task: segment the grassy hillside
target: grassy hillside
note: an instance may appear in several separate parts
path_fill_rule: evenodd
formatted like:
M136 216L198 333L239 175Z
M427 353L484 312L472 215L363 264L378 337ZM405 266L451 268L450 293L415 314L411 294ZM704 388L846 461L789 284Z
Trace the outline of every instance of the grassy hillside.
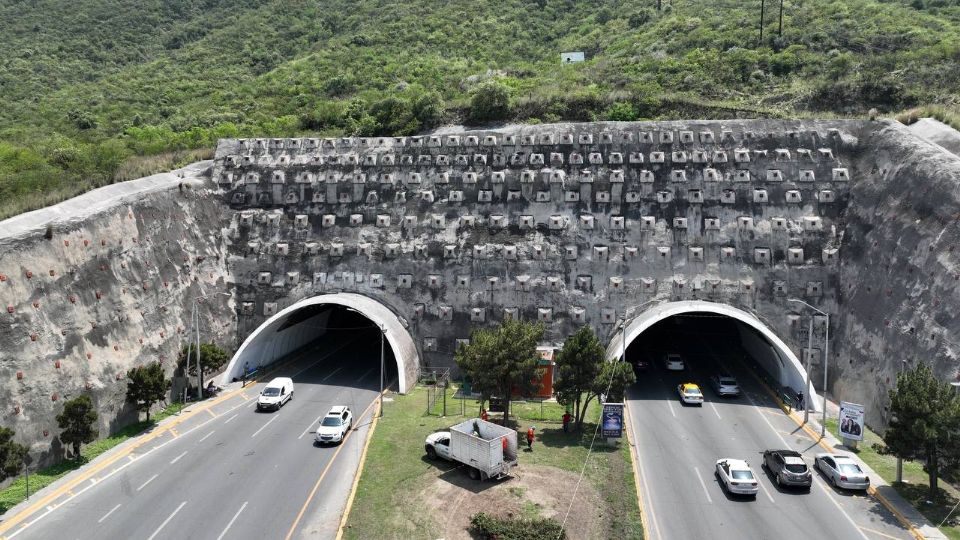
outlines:
M784 2L782 35L777 35L779 3L767 2L763 42L758 40L759 1L666 0L658 13L652 0L450 0L423 2L385 0L0 0L4 36L0 46L0 215L8 215L104 183L141 174L204 155L186 151L211 147L219 136L319 134L409 134L444 122L479 122L512 119L534 121L752 116L858 116L875 107L884 113L934 103L954 107L960 98L960 10L957 0ZM584 50L588 62L559 66L559 51Z

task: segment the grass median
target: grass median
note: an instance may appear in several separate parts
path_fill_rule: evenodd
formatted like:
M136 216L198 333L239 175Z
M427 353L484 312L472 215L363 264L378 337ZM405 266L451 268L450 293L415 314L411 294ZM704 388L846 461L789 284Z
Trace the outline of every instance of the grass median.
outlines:
M470 493L484 490L497 483L472 484L464 480L467 475L453 464L432 462L424 458L424 439L431 433L478 415L479 403L472 399L461 400L448 397L446 418L433 412L443 410L440 402L428 414L426 389L419 387L409 393L386 402L383 415L372 438L352 509L343 536L348 539L379 538L440 538L448 528L424 502L424 497L441 478L450 478L444 497L469 499ZM564 408L553 402L512 402L511 415L523 432L531 425L536 426L537 437L531 452L521 451L519 475L529 479L556 469L558 476L576 479L583 470L584 496L604 514L602 538L642 538L642 530L627 440L611 447L598 439L591 453L590 448L596 424L586 422L581 433L563 433L561 418ZM544 509L535 501L526 500L519 516L530 519L541 516ZM523 487L511 480L503 484L506 499L513 495L519 497L534 489ZM461 518L481 511L490 512L492 508L471 506L466 502L457 511ZM599 406L594 404L586 417L596 419L599 415ZM572 496L575 486L574 482L561 487ZM573 506L582 502L579 491Z
M941 478L938 484L939 496L933 501L929 501L929 485L928 476L920 462L904 460L903 465L903 482L896 482L896 456L879 454L873 447L874 444L882 444L882 437L868 429L864 429L864 440L858 443L858 448L850 451L855 454L878 474L914 507L936 526L941 522L960 500L960 492ZM960 507L952 513L949 522L938 528L951 540L960 540ZM837 419L826 419L827 429L839 439Z
M184 406L180 403L174 403L166 407L155 415L148 421L141 421L126 427L111 436L101 439L82 447L80 459L66 459L56 464L31 472L29 476L29 494L33 494L88 463L107 451L155 426L161 421L168 417L178 413ZM0 492L0 516L27 498L27 477L22 475Z

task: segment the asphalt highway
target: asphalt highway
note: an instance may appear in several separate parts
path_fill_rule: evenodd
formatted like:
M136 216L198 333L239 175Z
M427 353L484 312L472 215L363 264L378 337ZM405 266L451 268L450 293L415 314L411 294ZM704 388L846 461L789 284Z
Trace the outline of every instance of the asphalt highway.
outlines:
M774 401L736 358L740 349L690 331L674 337L672 348L687 360L687 372L671 372L664 369L660 351L646 353L653 365L627 394L627 404L634 432L644 509L647 514L647 527L652 540L711 538L717 540L798 540L821 539L856 540L907 539L913 538L879 502L861 492L849 492L831 487L815 469L812 490L789 488L779 489L761 467L763 449L788 448L802 452L812 468L815 454L825 451L778 408ZM727 495L714 473L716 459L729 458L747 459L761 486L755 500ZM738 398L718 398L708 384L709 376L722 370L736 376L745 394ZM675 389L681 382L697 382L706 397L702 407L682 405Z
M343 508L350 490L379 389L379 341L359 339L338 349L328 342L306 352L274 376L292 376L295 386L294 398L278 411L256 412L255 399L265 382L247 387L240 395L227 399L175 428L170 434L150 442L96 475L81 493L69 493L7 534L8 539L244 539L335 538ZM342 446L314 447L314 432L320 418L334 405L347 405L355 412L354 428Z

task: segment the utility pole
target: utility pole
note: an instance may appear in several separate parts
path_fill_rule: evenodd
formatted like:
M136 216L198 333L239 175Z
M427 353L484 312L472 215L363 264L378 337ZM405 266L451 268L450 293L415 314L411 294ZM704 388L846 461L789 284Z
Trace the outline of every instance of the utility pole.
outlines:
M380 379L379 410L379 416L383 417L383 404L384 382L384 369L385 347L385 334L386 330L382 325L378 324L378 327L381 332ZM444 411L446 406L445 400L446 396L444 394Z
M808 423L809 415L809 408L806 403L809 399L811 382L810 384L810 362L812 355L813 318L813 314L811 312L808 329L808 347L805 355L806 357L806 383L805 383L803 404L804 412L804 424Z
M782 37L783 23L783 0L780 0L779 11L779 19L778 36Z
M901 457L898 456L896 463L896 483L902 483L902 466L903 462ZM899 378L899 374L902 373L906 365L906 359L901 359L900 369L898 373L898 380Z

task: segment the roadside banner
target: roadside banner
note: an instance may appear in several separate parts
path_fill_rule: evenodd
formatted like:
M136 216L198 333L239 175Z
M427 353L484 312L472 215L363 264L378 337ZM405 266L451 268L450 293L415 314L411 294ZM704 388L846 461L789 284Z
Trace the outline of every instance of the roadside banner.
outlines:
M622 438L623 434L624 403L604 403L602 410L601 436L608 438Z
M864 419L864 405L846 402L841 401L840 405L838 423L841 437L852 440L863 441Z

